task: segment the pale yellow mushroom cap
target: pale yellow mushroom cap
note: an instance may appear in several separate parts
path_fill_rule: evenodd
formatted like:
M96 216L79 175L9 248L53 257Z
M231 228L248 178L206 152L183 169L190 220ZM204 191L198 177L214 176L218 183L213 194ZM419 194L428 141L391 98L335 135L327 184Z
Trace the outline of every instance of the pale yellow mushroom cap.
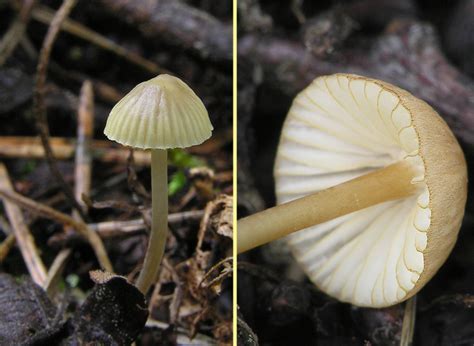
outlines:
M203 103L190 87L178 78L170 75L163 74L139 84L118 102L113 108L108 117L104 133L108 138L121 144L137 148L150 149L184 148L202 143L211 136L213 127L209 119L208 113Z
M411 182L418 187L418 193L408 198L382 203L297 232L287 238L292 252L311 280L323 291L340 300L361 306L376 307L390 306L407 299L421 289L432 277L444 262L455 244L463 216L467 195L467 171L464 156L457 141L444 121L428 104L403 90L384 82L354 75L338 74L318 78L295 98L283 127L274 168L277 199L279 204L334 186L372 171L403 160L410 164L418 173Z

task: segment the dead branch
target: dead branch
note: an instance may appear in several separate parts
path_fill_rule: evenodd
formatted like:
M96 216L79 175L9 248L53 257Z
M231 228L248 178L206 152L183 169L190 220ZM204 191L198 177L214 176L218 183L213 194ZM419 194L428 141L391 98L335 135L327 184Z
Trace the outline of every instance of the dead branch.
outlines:
M146 224L142 218L137 219L126 221L111 221L92 224L88 224L92 231L93 230L97 232L103 237L108 237L105 235L109 233L111 234L118 232L121 234L129 232L134 232L140 230L146 229ZM195 223L200 221L204 214L204 210L195 210L193 211L189 211L174 213L168 215L168 223L174 227L178 227L184 224L189 223Z
M471 82L447 61L440 49L433 28L429 25L407 20L399 20L392 23L384 34L380 36L370 48L341 52L335 61L318 59L305 49L304 45L298 42L265 36L251 35L243 37L239 44L239 56L260 66L264 72L264 83L280 90L292 97L305 87L317 76L341 72L355 73L387 81L408 90L418 97L422 98L439 111L458 137L466 144L474 147L474 88Z
M79 102L78 117L77 140L75 159L75 198L82 206L86 211L87 207L82 200L82 194L89 194L91 187L91 177L92 169L91 165L92 161L92 152L91 148L94 129L94 101L91 81L85 81L81 89Z
M71 226L89 242L94 251L99 262L104 269L111 272L113 271L110 261L101 239L97 234L89 229L86 224L81 221L77 221L68 215L58 211L50 207L30 199L12 191L2 188L0 191L0 196L16 204L21 208L26 209L35 214L52 219L67 226Z
M35 0L26 0L21 8L19 13L17 17L13 22L6 33L4 34L2 39L0 42L0 66L2 66L12 53L15 49L18 44L22 39L26 29Z
M61 187L70 205L77 210L82 218L86 220L86 215L77 201L69 185L67 184L59 170L53 154L49 140L49 127L47 121L45 98L45 84L50 54L55 40L59 32L61 25L72 9L76 5L76 0L64 0L62 5L56 13L45 38L41 50L37 67L37 74L34 92L34 111L36 118L36 124L46 156L47 162L53 175Z
M139 55L126 49L118 44L98 33L67 17L61 25L61 30L62 30L91 43L103 49L110 51L115 54L134 64L143 68L153 74L164 73L170 73L170 72L151 61L146 59ZM54 17L54 11L45 6L36 6L31 13L32 18L44 24L49 25L51 24Z
M123 0L101 0L100 2L111 12L115 15L120 16L137 27L146 37L159 39L195 52L202 58L230 63L232 59L232 26L221 22L210 15L188 5L181 1L171 0L150 1L142 0L137 1Z
M39 139L35 137L20 137L6 136L0 138L0 157L13 158L44 159L44 149ZM107 162L126 163L129 155L129 151L123 147L119 147L110 141L96 140L92 140L91 153L93 159L103 162ZM77 140L72 138L51 137L49 139L54 158L58 160L66 160L74 156ZM135 150L134 155L135 164L139 166L149 166L151 161L149 153L141 150Z
M95 232L97 232L102 239L117 237L125 237L143 234L148 227L143 218L135 219L124 221L108 221L88 224L89 229ZM204 214L204 210L197 210L195 211L191 211L175 213L169 215L168 222L171 226L178 227L185 224L189 224L198 223L202 218ZM54 245L64 245L78 240L75 234L68 235L56 238L54 240Z
M82 194L89 194L91 186L91 173L92 169L91 165L92 161L90 148L93 135L94 119L94 102L92 86L91 82L86 80L83 84L80 94L78 111L77 142L75 160L75 188L74 192L76 200L80 203L83 208L87 211L87 207L81 198ZM66 248L60 251L56 256L48 272L48 277L44 287L50 297L54 296L60 278L72 251ZM75 210L72 217L80 222L80 217Z
M35 137L9 136L0 136L0 157L11 158L45 159L45 152L40 140ZM126 164L129 157L129 150L110 141L100 140L92 140L91 151L92 159L102 162L113 162ZM58 160L66 160L72 158L75 152L77 140L73 138L59 137L50 137L49 140L54 157ZM216 133L217 139L207 141L202 145L185 149L187 152L197 155L206 155L214 152L221 148L231 140L227 132ZM134 164L137 166L149 166L151 161L150 153L144 150L134 149ZM230 178L227 175L226 179ZM221 179L216 177L217 180Z
M45 267L41 259L33 238L23 218L23 216L19 207L10 201L3 199L4 206L19 248L29 272L34 282L41 286L45 281L47 276ZM5 166L0 162L0 189L9 193L13 193L13 187L11 183Z

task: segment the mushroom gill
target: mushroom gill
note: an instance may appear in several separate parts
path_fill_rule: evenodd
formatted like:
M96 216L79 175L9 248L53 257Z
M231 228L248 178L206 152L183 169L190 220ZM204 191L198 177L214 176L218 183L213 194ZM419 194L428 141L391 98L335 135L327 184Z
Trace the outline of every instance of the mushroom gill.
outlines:
M417 185L417 193L411 197L382 203L294 233L286 237L294 255L312 281L324 291L335 298L361 306L388 306L408 298L420 288L414 289L425 268L424 253L427 247L431 221L430 189L425 178L425 163L415 119L417 115L400 90L385 83L353 75L338 74L318 78L295 98L282 130L274 171L278 205L331 187L400 161L408 162L416 173L411 183Z

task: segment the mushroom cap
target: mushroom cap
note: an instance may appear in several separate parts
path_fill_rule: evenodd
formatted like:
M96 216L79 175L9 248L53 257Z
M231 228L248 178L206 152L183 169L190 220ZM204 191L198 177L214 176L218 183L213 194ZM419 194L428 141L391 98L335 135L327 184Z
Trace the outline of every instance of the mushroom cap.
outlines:
M139 84L126 95L114 106L109 115L104 132L107 137L123 145L145 149L159 149L182 148L200 144L211 136L213 128L206 109L203 103L190 87L178 78L173 76L163 74Z
M331 187L401 160L408 161L417 172L411 183L419 185L419 193L408 198L382 203L303 230L287 237L292 252L310 279L323 291L339 300L360 306L381 307L393 305L409 298L421 289L432 277L444 262L455 244L462 220L467 196L467 170L463 153L456 139L444 121L428 104L405 91L388 83L355 75L337 74L317 78L295 98L283 126L274 169L277 199L279 204Z

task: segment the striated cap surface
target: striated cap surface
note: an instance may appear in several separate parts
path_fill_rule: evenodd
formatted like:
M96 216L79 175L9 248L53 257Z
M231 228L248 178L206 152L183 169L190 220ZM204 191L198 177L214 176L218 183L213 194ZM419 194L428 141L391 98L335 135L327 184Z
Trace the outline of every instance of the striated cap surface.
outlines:
M190 87L178 78L164 74L139 84L118 102L113 108L108 117L104 133L109 139L128 146L144 149L159 149L182 148L200 144L211 136L213 127L209 119L208 113L203 103Z

